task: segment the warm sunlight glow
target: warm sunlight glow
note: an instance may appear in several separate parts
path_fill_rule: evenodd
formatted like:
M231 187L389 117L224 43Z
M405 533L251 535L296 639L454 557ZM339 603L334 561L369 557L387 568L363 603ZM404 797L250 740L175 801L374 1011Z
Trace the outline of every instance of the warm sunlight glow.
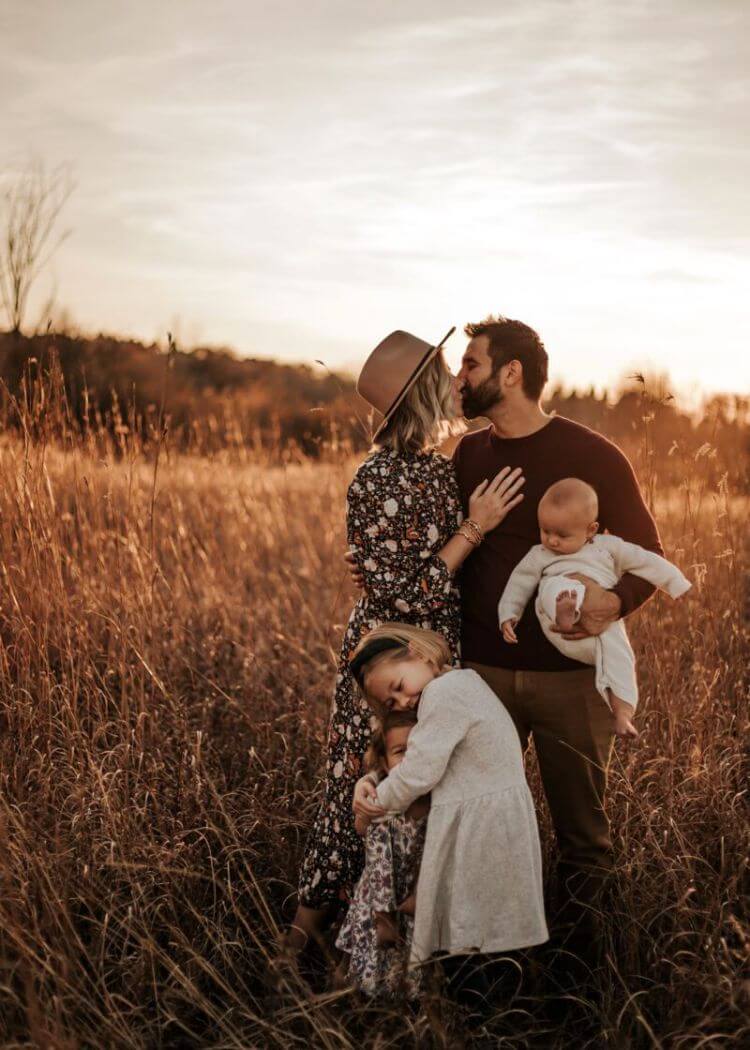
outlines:
M673 0L659 5L543 1L454 5L441 0L376 6L338 2L284 5L236 2L104 5L88 0L5 1L0 12L0 160L7 175L36 155L50 165L69 161L76 188L65 215L72 232L38 290L39 306L55 283L58 301L82 328L161 338L170 326L184 343L229 344L242 353L356 369L372 346L395 326L429 338L492 311L520 318L538 328L550 352L553 376L579 386L612 384L635 367L668 372L680 392L750 391L747 290L750 285L748 186L747 64L741 51L750 31L750 8L730 1ZM464 345L456 335L448 354L455 363Z

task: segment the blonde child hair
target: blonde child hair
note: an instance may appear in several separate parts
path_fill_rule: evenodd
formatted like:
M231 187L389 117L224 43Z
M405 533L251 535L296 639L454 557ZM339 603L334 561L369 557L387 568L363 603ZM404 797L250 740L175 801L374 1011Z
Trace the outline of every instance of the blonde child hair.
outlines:
M369 632L360 640L350 659L350 668L353 676L365 698L382 721L387 713L367 694L367 676L380 663L417 656L434 665L438 670L451 663L451 652L445 637L437 632L398 622L383 623Z

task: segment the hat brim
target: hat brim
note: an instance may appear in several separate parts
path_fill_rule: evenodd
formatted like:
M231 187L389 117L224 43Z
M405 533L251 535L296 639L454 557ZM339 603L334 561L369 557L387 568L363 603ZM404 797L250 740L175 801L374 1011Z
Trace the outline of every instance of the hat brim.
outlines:
M418 364L387 411L372 437L374 442L390 421L393 415L403 401L411 388L424 370L443 346L456 330L454 325L445 335L438 344L429 348L422 359Z

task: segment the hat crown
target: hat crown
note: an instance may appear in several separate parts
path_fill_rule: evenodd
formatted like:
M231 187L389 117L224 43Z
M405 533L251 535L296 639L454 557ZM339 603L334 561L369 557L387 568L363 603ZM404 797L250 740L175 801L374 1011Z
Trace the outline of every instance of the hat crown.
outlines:
M386 418L394 412L419 374L442 344L431 344L403 330L395 330L379 343L365 361L357 381L357 392L379 413Z

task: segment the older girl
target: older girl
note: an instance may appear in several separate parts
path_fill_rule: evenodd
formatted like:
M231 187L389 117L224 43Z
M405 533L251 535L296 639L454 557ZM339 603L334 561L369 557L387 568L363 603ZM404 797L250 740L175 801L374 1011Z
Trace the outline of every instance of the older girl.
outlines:
M534 805L525 776L521 746L512 718L494 692L474 670L451 668L449 647L441 636L406 624L385 624L363 637L352 662L352 671L375 711L416 710L418 721L402 761L375 787L367 776L358 783L354 798L354 810L370 817L403 810L430 791L431 804L416 895L416 905L410 957L413 964L425 963L436 951L453 955L493 954L536 945L548 939L543 902L541 853Z
M347 901L363 867L363 848L353 823L352 794L370 736L370 713L351 676L348 662L362 636L380 623L395 619L440 631L446 639L451 662L458 662L459 598L453 575L485 533L498 525L522 497L520 471L501 470L494 479L481 482L472 495L465 523L452 463L435 449L449 421L460 411L460 397L439 345L432 345L404 332L393 332L371 353L360 375L357 389L383 419L374 436L374 449L358 469L347 492L347 536L365 580L365 589L353 608L342 642L329 725L324 795L309 837L300 873L298 906L286 943L296 951L305 945L309 935L318 937L340 901Z

